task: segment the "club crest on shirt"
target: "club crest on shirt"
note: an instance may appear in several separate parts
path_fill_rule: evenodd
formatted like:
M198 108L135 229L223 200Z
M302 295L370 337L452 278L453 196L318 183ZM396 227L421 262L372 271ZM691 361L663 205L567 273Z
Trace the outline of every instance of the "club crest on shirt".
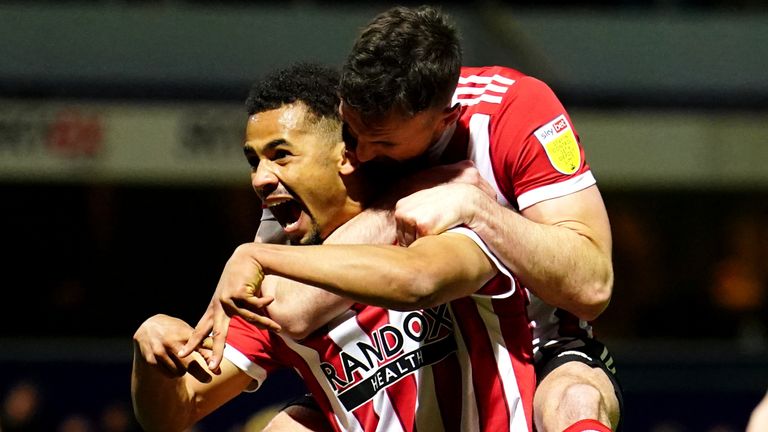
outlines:
M560 116L536 130L534 134L543 147L552 165L558 172L569 175L575 173L581 165L581 159L579 147L574 132L564 114Z

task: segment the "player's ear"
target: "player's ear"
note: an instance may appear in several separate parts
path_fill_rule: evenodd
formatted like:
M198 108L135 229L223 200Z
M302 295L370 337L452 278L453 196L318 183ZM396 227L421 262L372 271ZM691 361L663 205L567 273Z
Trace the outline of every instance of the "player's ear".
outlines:
M448 126L457 121L461 113L461 106L458 102L452 106L445 108L443 111L443 115L442 120L443 126Z
M352 174L355 170L358 163L356 158L355 153L349 150L343 145L341 147L341 157L339 161L339 170L340 174L344 175L348 175Z

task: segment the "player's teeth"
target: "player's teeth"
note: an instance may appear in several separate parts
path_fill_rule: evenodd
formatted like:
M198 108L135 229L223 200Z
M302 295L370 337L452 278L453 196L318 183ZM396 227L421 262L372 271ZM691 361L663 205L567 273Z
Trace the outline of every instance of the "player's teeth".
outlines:
M284 199L286 200L276 201L272 202L268 204L268 207L273 207L284 203L290 201L289 199Z

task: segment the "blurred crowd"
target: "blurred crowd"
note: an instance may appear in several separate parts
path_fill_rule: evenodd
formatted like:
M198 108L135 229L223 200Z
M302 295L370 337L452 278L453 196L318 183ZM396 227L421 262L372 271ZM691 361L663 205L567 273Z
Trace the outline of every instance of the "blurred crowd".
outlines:
M66 395L53 395L50 388L41 383L25 379L19 379L6 389L0 388L0 432L137 432L141 430L133 415L128 396L121 400L107 400L102 403L80 409L62 409L56 399ZM204 421L186 432L209 432L214 431L237 432L257 432L262 430L282 406L278 405L255 405L238 408L237 415L221 416L217 422ZM703 428L688 424L678 418L656 418L647 429L639 429L631 424L627 425L627 431L645 430L652 432L742 432L749 416L745 413L745 418L738 420L718 420ZM747 414L758 402L758 397L743 411ZM767 404L760 415L768 414ZM761 429L753 429L748 432L756 432Z
M60 413L55 409L56 399L67 395L53 395L47 393L48 388L37 382L22 379L14 383L2 395L2 408L0 412L0 431L5 432L98 432L127 432L140 430L128 405L123 401L108 401L95 412L68 412Z
M67 396L61 394L54 395L50 386L26 378L14 382L6 389L0 388L0 432L137 432L142 430L135 419L127 393L125 398L118 400L111 400L88 407L64 409L56 399ZM262 430L279 409L279 406L257 406L250 410L243 410L227 422L203 422L187 432L223 431L228 432L256 432Z
M708 192L688 192L675 193L649 192L638 194L613 194L606 199L610 214L614 240L615 292L611 305L599 319L597 328L615 338L708 340L713 339L736 341L742 349L753 352L768 350L768 228L763 222L768 215L765 199L758 193Z

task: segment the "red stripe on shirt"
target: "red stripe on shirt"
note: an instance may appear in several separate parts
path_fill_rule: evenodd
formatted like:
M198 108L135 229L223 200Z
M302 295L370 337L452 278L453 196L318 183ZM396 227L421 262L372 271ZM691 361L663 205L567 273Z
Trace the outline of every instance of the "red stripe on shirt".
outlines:
M507 404L492 345L485 326L478 312L474 300L466 297L450 302L456 318L456 323L460 330L468 351L472 368L472 380L474 386L480 424L480 430L508 430L510 422L510 408Z

